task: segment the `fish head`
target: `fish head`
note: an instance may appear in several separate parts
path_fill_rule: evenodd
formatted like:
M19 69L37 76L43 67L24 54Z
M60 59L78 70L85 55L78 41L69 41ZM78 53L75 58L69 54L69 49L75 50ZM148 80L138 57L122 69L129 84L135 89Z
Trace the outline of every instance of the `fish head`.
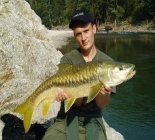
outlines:
M135 75L136 71L134 70L135 66L134 64L124 63L110 61L106 61L102 63L99 70L99 78L100 82L106 86L107 87L112 87L120 84L130 79Z

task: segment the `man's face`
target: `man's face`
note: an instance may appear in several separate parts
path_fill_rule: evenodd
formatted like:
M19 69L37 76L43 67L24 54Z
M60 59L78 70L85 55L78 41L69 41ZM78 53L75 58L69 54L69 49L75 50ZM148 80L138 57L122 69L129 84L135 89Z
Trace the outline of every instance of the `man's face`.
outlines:
M94 47L94 35L96 32L96 27L95 23L93 26L91 22L89 23L85 23L80 21L76 21L74 24L73 31L74 31L74 35L76 39L80 45L81 49L86 51L87 50L92 49L90 48Z

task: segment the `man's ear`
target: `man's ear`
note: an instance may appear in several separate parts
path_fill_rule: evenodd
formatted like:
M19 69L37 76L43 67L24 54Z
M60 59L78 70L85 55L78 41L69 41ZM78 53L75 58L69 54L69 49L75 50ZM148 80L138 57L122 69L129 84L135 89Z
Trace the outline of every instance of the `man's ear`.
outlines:
M96 24L93 24L93 29L94 35L96 33L97 29Z

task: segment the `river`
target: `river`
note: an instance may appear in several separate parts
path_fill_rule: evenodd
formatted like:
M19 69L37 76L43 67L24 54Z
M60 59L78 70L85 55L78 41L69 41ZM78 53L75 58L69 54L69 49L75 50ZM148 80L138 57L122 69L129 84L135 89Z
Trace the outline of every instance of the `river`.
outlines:
M126 82L122 84L117 86L117 94L111 96L111 101L109 105L103 110L103 116L110 127L114 128L115 130L119 132L124 136L125 140L155 140L155 34L129 34L96 34L95 38L97 39L95 43L98 48L105 53L111 57L116 61L122 62L131 63L135 64L135 68L137 72L133 78ZM68 44L59 50L64 54L78 47L78 45L74 38L70 38Z

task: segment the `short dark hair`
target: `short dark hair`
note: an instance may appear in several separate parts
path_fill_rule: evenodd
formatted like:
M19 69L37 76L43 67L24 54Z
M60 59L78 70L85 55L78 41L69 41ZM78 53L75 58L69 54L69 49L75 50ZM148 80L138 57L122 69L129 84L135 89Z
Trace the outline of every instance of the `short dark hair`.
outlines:
M84 9L80 9L76 11L73 15L69 24L69 28L73 28L75 21L77 21L78 20L83 22L86 23L92 22L94 25L94 20L90 13L86 10Z

